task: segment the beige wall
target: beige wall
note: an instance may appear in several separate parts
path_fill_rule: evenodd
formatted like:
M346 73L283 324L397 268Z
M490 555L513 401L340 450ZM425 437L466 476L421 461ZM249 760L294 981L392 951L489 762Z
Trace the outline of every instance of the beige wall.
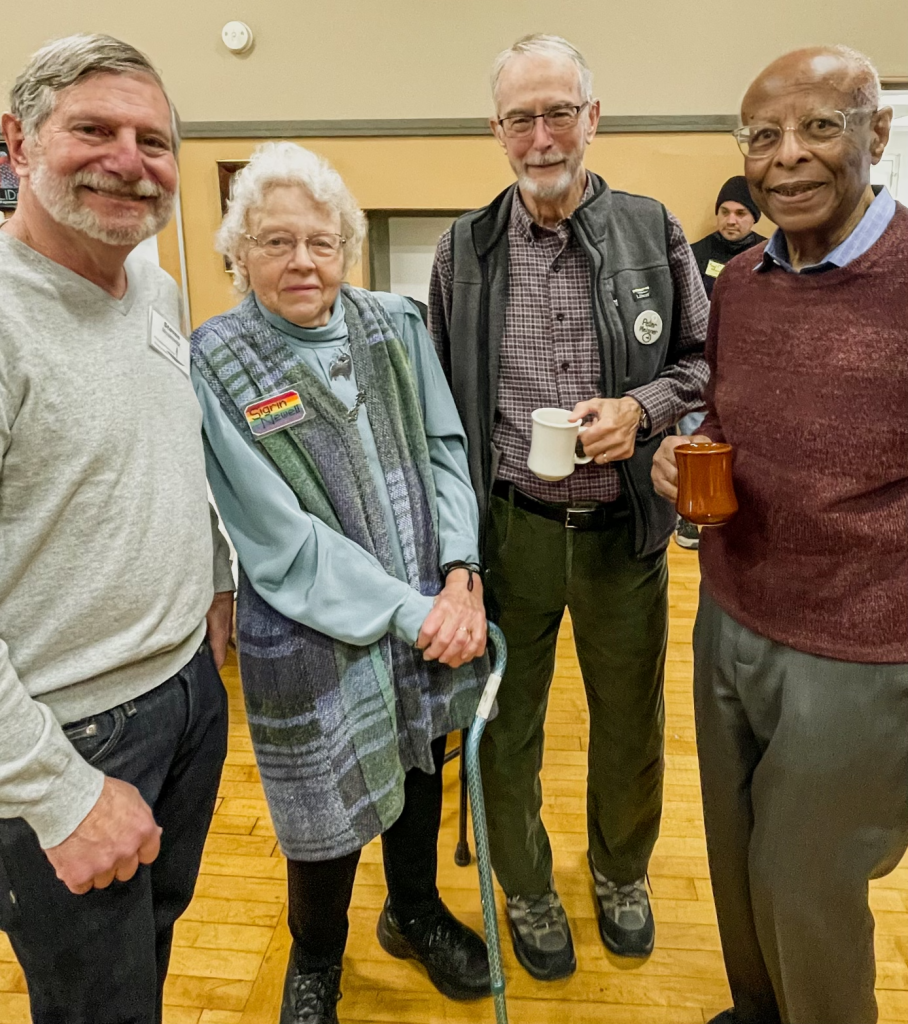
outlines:
M752 73L772 58L798 45L843 41L867 52L885 75L908 75L905 0L762 0L759 4L716 0L462 0L354 0L289 3L258 0L157 0L153 4L114 0L43 0L37 3L11 3L12 14L3 18L0 81L5 93L27 56L45 40L75 31L105 31L122 37L147 51L161 69L185 120L228 120L476 117L488 114L487 71L495 52L526 32L547 31L565 35L583 48L594 70L605 114L732 113ZM249 22L258 42L250 55L232 57L220 41L221 25L235 17Z
M492 138L352 139L303 140L303 144L327 157L341 173L364 209L466 209L483 205L513 180L505 157ZM587 154L587 166L603 175L612 187L647 194L660 199L679 217L691 241L714 230L713 204L719 188L726 178L741 171L742 158L731 136L711 134L644 134L597 136ZM237 302L221 258L212 250L212 237L220 221L220 213L216 161L246 159L256 144L247 140L187 140L181 154L183 218L193 327ZM356 268L350 276L352 283L362 283L362 273ZM758 226L768 232L773 227L763 221Z

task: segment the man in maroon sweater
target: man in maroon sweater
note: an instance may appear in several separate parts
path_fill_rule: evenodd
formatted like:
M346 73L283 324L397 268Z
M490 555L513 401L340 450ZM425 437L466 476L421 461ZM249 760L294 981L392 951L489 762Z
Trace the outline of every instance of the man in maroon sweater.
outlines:
M770 240L732 260L715 285L706 351L712 374L702 435L734 445L734 480L741 511L727 526L704 531L700 549L703 584L694 640L697 730L710 869L733 1005L712 1024L873 1024L878 1020L874 991L873 919L868 906L868 880L891 872L908 848L908 211L869 181L888 139L892 110L880 108L879 78L867 59L843 47L794 52L770 65L747 90L737 137L745 156L745 172L756 203L781 228ZM675 447L689 438L665 439L652 466L655 488L667 499L676 497Z

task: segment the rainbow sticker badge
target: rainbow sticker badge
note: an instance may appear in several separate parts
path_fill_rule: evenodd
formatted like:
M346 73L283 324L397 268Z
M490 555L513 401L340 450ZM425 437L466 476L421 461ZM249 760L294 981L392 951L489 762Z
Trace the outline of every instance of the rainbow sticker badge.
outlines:
M259 439L302 422L308 417L297 390L287 390L261 399L245 407L244 414L254 438Z

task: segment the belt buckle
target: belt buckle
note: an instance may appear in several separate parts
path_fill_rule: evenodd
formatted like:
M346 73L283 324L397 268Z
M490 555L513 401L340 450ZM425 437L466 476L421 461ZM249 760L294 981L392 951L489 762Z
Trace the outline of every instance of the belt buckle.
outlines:
M573 521L573 517L589 516L596 510L592 508L567 508L566 511L564 525L565 529L581 529L580 523Z

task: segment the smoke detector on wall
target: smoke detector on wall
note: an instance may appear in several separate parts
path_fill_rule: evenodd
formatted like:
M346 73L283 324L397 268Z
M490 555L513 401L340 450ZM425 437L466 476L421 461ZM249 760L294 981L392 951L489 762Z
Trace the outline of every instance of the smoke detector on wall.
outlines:
M246 23L239 21L231 21L224 26L221 33L222 40L227 48L234 54L246 53L252 48L254 40L252 31Z

